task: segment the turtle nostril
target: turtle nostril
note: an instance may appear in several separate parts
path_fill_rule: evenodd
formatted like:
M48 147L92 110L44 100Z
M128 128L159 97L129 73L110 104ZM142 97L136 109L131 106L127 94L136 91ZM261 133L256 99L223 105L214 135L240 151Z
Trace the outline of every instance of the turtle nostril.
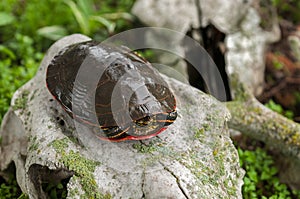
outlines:
M135 123L139 126L147 126L151 121L151 117L149 116L147 116L143 118L135 121Z

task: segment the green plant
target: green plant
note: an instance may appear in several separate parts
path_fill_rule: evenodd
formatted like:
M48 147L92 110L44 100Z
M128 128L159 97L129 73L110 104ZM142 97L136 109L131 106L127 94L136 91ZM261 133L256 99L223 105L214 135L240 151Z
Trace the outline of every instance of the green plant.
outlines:
M274 111L280 114L285 116L286 117L290 119L293 119L294 115L294 113L290 110L284 110L281 105L276 103L272 100L269 100L265 105L265 106Z
M46 1L32 0L28 1L12 0L0 1L0 99L0 124L2 121L3 116L10 106L11 97L16 90L31 78L35 73L43 56L41 52L45 52L54 41L65 35L80 32L88 35L96 39L103 39L110 35L120 31L126 29L131 25L133 18L128 12L133 4L134 0L122 0L118 1L112 0L90 0L86 1L80 0L50 0ZM15 179L7 182L0 179L0 199L18 198L21 199L28 198L23 194L19 195L20 193ZM60 184L56 186L46 186L46 190L52 198L60 198L66 195ZM2 139L0 136L0 144Z
M44 51L56 40L66 35L74 33L82 33L92 37L98 40L102 40L115 33L127 29L132 26L134 18L128 11L130 10L135 0L122 0L118 1L108 0L104 1L100 0L51 0L43 2L36 0L27 1L9 0L4 1L0 1L0 43L4 44L8 43L15 42L14 36L16 33L28 36L35 39L34 46L37 51Z
M294 95L296 99L296 104L300 104L300 92L299 91L295 91L297 92L294 92Z
M246 170L246 174L244 178L244 184L242 189L243 197L246 199L251 199L260 198L267 199L265 198L274 199L283 199L300 198L300 191L290 191L285 184L280 183L279 179L277 176L278 170L275 166L272 156L268 155L262 148L258 148L254 151L244 150L238 147L238 151L240 159L240 165Z
M7 44L16 41L15 34L17 33L22 35L26 35L30 37L35 39L34 44L35 49L39 51L47 49L51 41L46 40L37 33L37 30L45 26L49 26L59 24L69 29L75 23L70 23L73 19L72 13L64 3L63 5L61 0L51 0L43 2L36 0L27 1L9 0L4 1L0 1L0 9L6 18L1 18L5 23L0 26L0 43ZM64 17L57 17L62 16Z
M11 178L8 182L4 182L0 183L0 198L3 199L17 198L24 199L29 197L23 196L25 195L21 193L20 189L19 189L16 181L15 178Z
M31 78L35 73L43 55L41 53L35 52L33 45L33 41L30 37L22 35L17 33L15 36L16 40L17 41L9 43L6 47L5 45L0 45L0 98L0 123L1 123L3 116L9 107L11 98L15 90L18 88Z
M107 9L107 5L103 3L92 1L94 0L75 0L77 1L69 0L62 1L67 5L69 9L72 13L79 28L79 32L89 36L102 32L106 31L108 35L115 33L117 26L121 26L120 21L126 21L131 22L135 19L129 12L115 10L111 8ZM60 25L56 25L48 26L43 27L38 30L38 34L51 39L55 40L67 34L67 29ZM100 9L96 9L96 7L100 7Z
M15 21L15 17L10 13L4 12L0 12L0 26L3 26L11 24Z
M43 188L45 192L49 193L50 198L53 199L63 199L67 197L67 190L66 186L61 183L56 184L48 183L46 184L42 184Z
M280 70L284 68L284 64L281 62L277 60L275 60L274 62L273 60L273 65L276 70Z
M16 90L31 78L35 73L43 56L41 52L45 52L54 41L66 35L79 32L88 34L95 39L103 39L112 34L128 28L133 20L133 16L128 13L134 1L135 0L122 0L118 1L112 0L88 0L90 1L76 0L72 1L68 0L50 0L46 1L32 0L28 1L12 0L0 1L0 99L0 124L2 121L3 116L10 106L11 97ZM15 179L5 183L0 177L0 197L5 199L16 198L23 199L28 197L23 194L19 195L20 193ZM60 198L66 195L60 184L56 186L45 186L52 198ZM2 139L0 136L0 144Z
M272 5L276 8L278 12L280 17L284 16L285 19L292 21L295 23L299 23L300 21L300 15L299 11L300 7L300 1L296 0L271 0Z

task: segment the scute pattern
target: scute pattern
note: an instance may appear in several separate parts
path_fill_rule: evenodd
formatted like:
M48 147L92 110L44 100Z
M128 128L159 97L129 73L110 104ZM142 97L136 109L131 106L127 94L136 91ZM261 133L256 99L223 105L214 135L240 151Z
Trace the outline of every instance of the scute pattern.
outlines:
M131 139L144 139L154 136L175 120L177 115L175 97L169 89L167 84L156 70L145 60L134 53L130 52L128 48L122 47L117 47L92 41L89 41L68 46L56 55L49 65L47 71L46 83L50 92L63 107L70 116L91 127L97 127L99 132L95 132L100 138L117 141Z

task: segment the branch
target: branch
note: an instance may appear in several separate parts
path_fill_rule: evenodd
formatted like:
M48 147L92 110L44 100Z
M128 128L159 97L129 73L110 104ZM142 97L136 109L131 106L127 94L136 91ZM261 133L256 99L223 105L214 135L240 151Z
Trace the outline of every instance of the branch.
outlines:
M285 154L294 156L300 159L300 125L269 109L260 103L245 87L242 83L237 80L239 78L234 78L236 83L235 87L231 88L236 88L236 92L234 94L235 101L227 102L226 105L231 112L232 118L228 123L230 128L240 131L244 134L252 138L262 141L266 143L270 146L278 149Z

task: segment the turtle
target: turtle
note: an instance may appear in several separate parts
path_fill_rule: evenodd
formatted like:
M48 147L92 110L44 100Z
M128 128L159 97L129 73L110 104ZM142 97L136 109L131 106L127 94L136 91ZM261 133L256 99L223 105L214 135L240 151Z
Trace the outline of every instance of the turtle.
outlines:
M127 47L89 40L84 42L76 43L63 48L50 62L46 71L46 85L50 93L59 103L68 114L72 118L91 129L94 134L101 140L113 141L138 140L147 139L156 136L164 130L176 120L177 116L175 97L168 85L160 74L148 61L138 54Z

